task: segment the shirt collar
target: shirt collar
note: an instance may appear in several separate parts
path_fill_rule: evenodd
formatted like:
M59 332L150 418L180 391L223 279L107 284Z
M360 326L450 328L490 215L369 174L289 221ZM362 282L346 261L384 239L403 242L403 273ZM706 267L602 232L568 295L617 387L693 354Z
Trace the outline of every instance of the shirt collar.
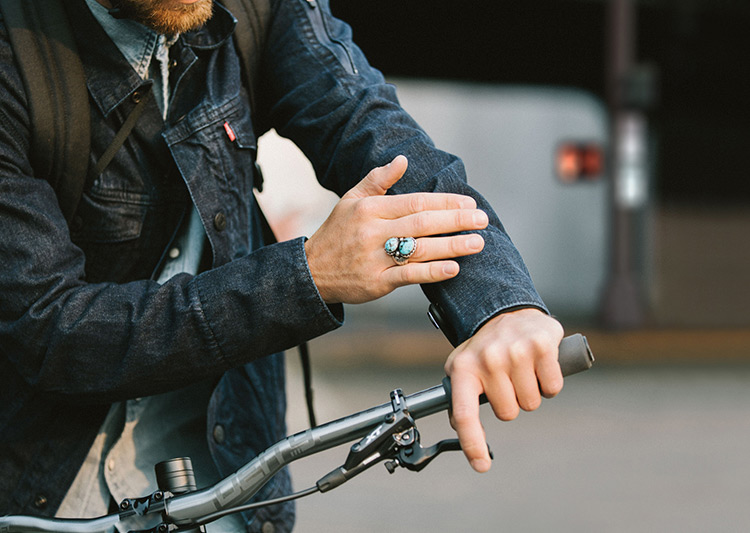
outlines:
M178 36L168 39L143 25L132 20L124 19L116 19L109 14L109 10L94 0L86 0L90 10L99 23L115 44L128 62L141 78L146 78L150 64L159 40L163 41L168 45L173 44Z
M94 0L85 0L85 2L71 1L72 24L92 97L105 117L134 91L144 84L140 69L147 68L158 40L157 33L136 22L113 18L104 7ZM211 49L221 47L232 36L237 20L220 3L214 2L214 16L201 28L182 34L179 39L185 46L196 49ZM123 22L123 41L108 32L105 27L112 23L118 27ZM150 40L152 44L144 44Z

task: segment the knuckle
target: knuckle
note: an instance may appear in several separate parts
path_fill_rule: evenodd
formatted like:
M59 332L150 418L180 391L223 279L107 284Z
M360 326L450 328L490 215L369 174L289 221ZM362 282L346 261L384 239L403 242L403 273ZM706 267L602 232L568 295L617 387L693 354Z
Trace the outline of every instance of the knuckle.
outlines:
M355 239L360 243L367 243L373 240L376 236L376 232L374 227L370 224L360 224L354 231Z
M476 210L462 210L457 212L456 217L456 224L462 228L469 229L474 229L477 225L475 218Z
M485 347L480 354L480 358L482 361L484 366L490 374L498 374L507 371L506 363L500 352L494 347Z
M367 219L371 218L375 210L374 207L374 203L370 201L370 198L364 198L354 204L353 209L353 214L356 218L363 219Z
M540 352L556 352L559 342L563 335L563 330L561 325L555 320L553 326L550 330L538 329L529 337L529 341L534 349Z
M457 210L454 215L454 224L456 228L460 228L464 229L470 226L470 216L463 210Z
M454 256L462 254L467 248L467 244L464 239L460 239L455 237L450 237L449 246L450 253Z
M415 235L426 235L430 233L430 220L431 218L428 212L419 212L414 218L414 226Z
M429 265L428 272L429 279L424 282L428 282L439 281L445 279L444 271L442 266L439 264L435 264L433 263Z
M420 213L426 210L427 208L426 198L420 194L414 194L409 199L409 209L414 213Z
M471 360L472 358L467 352L463 352L462 356L452 357L446 364L450 363L450 375L452 376L464 374L469 375L474 374L474 364Z
M515 368L522 367L528 365L531 359L531 354L534 353L533 342L526 340L518 340L508 345L508 355L511 365Z
M472 420L473 414L472 408L465 404L461 403L457 403L453 405L452 412L452 416L455 423L457 427L462 427Z
M421 281L419 277L418 270L417 268L413 268L417 265L407 266L399 267L402 281L406 284L415 284Z

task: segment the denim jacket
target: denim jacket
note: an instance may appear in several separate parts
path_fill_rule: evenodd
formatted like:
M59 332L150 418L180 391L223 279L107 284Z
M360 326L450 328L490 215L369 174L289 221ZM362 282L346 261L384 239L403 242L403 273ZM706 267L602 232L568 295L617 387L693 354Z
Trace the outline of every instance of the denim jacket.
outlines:
M172 98L165 120L153 100L128 139L102 176L89 176L79 209L68 228L49 183L35 176L29 157L30 123L23 86L15 66L4 25L0 24L0 371L0 513L53 514L91 444L111 402L159 393L206 379L216 384L207 409L207 439L220 472L228 475L285 434L284 368L277 353L341 326L344 308L323 302L308 270L302 238L263 247L258 210L254 198L256 143L254 123L232 39L234 18L219 5L207 26L183 35L173 47ZM331 16L327 0L273 0L271 20L262 59L259 104L265 123L295 142L311 161L322 186L342 195L372 169L403 153L411 161L407 173L390 192L444 191L473 195L490 217L483 253L460 259L462 273L452 280L422 287L430 300L440 305L461 343L493 315L518 306L544 307L521 259L494 212L468 184L459 158L439 150L399 105L395 93L352 42L349 27ZM91 99L92 163L102 154L137 101L150 89L121 56L81 0L68 0ZM152 280L172 239L194 202L209 240L202 273L178 275L162 285ZM257 532L264 520L273 520L279 532L292 529L291 506L260 511L247 528ZM289 491L288 477L282 475L262 491L265 498Z

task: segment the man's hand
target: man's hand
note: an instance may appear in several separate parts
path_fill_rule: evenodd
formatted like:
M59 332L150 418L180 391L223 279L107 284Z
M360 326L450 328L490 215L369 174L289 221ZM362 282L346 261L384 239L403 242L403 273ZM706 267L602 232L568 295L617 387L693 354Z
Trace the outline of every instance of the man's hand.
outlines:
M530 411L540 407L542 396L549 398L559 393L563 385L563 378L558 361L558 348L563 336L562 326L554 319L536 309L522 309L494 317L477 331L475 335L456 348L447 359L445 366L446 374L451 377L452 395L451 424L457 432L463 450L472 467L479 472L488 471L491 464L484 431L479 416L478 395L485 393L496 416L506 421L515 419L521 409Z
M488 216L477 208L475 200L467 196L443 193L420 193L386 196L386 191L402 177L408 165L405 156L398 156L389 165L372 170L364 179L341 198L326 221L305 244L308 263L313 279L324 301L328 303L361 303L376 299L403 285L438 282L454 277L459 271L458 263L451 258L477 253L483 249L484 241L479 234L470 234L434 237L440 234L480 230L488 225ZM416 251L406 265L398 265L384 252L384 244L389 237L415 237L417 242Z

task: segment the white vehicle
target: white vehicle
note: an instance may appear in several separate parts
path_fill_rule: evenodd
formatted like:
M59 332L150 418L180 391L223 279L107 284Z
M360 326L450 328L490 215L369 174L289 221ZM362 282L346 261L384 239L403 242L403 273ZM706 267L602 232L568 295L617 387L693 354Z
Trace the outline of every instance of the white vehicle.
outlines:
M459 155L465 163L470 184L489 200L524 258L540 293L552 312L567 319L590 321L597 315L608 266L609 208L608 180L604 178L604 152L608 144L609 126L606 109L601 101L588 93L577 89L533 86L508 86L402 79L391 80L396 85L401 104L431 136L439 148ZM318 187L311 167L292 144L272 134L262 138L259 156L266 179L261 201L272 222L289 237L313 232L335 204L335 196ZM413 320L424 315L428 303L418 287L404 287L381 299L364 306L349 306L347 320L368 322Z

